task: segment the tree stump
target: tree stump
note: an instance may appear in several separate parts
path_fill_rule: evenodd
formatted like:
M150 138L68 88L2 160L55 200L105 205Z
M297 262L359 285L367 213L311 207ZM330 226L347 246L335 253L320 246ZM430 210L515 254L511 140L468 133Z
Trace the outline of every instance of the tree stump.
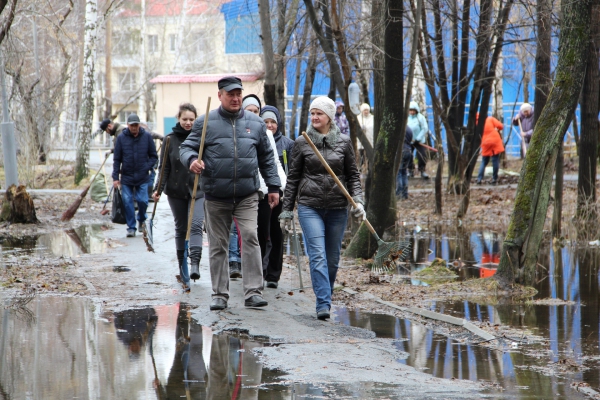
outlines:
M24 185L17 186L11 185L5 193L0 212L0 221L6 221L12 223L37 223L39 222L36 216L35 207L32 199L29 194L28 194Z

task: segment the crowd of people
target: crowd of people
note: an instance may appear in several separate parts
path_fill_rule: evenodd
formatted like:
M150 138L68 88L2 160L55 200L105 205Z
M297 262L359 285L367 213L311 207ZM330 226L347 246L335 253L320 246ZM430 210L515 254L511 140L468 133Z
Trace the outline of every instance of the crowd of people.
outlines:
M159 168L164 176L153 188L152 197L156 202L166 193L173 216L175 229L175 248L180 271L179 277L186 292L191 289L190 280L200 279L199 263L202 256L202 238L204 228L208 237L208 253L212 293L211 310L222 310L228 307L230 278L242 278L245 307L263 307L268 304L262 295L263 288L277 288L283 266L283 236L293 217L292 212L297 200L299 221L303 229L313 285L317 298L317 318L329 319L332 292L339 263L342 239L348 216L349 204L303 138L292 140L281 134L282 119L276 107L263 106L256 95L242 96L243 84L237 77L225 77L218 82L220 106L206 115L199 115L192 104L180 104L175 126L162 145ZM133 197L138 205L137 230L143 229L148 202L147 193L158 156L152 137L140 124L139 117L131 115L115 141L113 179L115 187L120 187L126 203L127 235L134 236L136 231ZM307 132L335 172L343 178L358 205L351 211L355 217L364 218L362 191L354 151L348 134L343 134L336 123L336 118L345 117L328 97L318 97L310 106L311 122ZM195 198L189 243L190 275L183 269L186 231L194 189L193 185L195 174L200 176ZM204 152L200 158L198 153L203 134L205 138ZM206 133L203 129L204 118L208 118ZM103 130L114 129L103 123Z
M134 114L127 117L127 128L107 119L101 123L101 129L115 136L114 148L113 183L122 193L129 238L144 228L149 192L156 203L165 193L172 212L175 230L175 248L180 272L178 276L185 291L191 290L190 280L200 279L203 231L208 235L208 254L212 293L211 310L222 310L228 308L230 279L242 278L245 307L263 307L268 304L262 294L265 288L277 288L282 273L284 234L294 222L294 207L297 212L309 261L312 285L316 298L316 314L319 319L330 318L331 298L341 255L341 245L349 214L350 204L309 144L311 140L357 204L350 211L359 221L365 218L361 179L343 103L324 96L315 98L310 105L310 123L307 129L307 138L300 136L294 141L280 132L284 122L277 108L263 105L254 93L242 97L243 86L239 78L231 76L218 81L219 107L201 116L192 103L179 105L176 124L165 138L161 149L159 169L163 177L153 186L158 157L152 134L142 126L139 117ZM428 180L426 169L429 136L428 123L416 102L411 102L396 184L396 195L401 199L408 199L408 177L414 174L414 152L421 177ZM486 166L491 159L493 167L492 183L497 183L499 156L504 150L501 122L492 117L487 117L481 145L482 161L477 183L482 182ZM528 144L533 130L533 108L525 103L512 123L520 127L524 143ZM358 122L372 146L374 120L369 104L361 104ZM189 244L190 273L185 267L187 225L191 225ZM203 135L205 139L203 154L198 156ZM195 176L199 175L198 186L194 188ZM366 158L360 145L361 161ZM135 216L134 199L139 210Z

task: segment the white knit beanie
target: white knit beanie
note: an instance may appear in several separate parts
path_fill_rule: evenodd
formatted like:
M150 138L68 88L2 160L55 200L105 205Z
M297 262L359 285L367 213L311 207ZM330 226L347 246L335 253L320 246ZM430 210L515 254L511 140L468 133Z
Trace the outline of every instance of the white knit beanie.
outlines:
M520 107L520 111L522 112L527 111L531 111L533 107L532 106L531 104L527 103L523 103Z
M316 109L323 111L330 119L333 122L335 118L336 106L333 100L326 96L321 96L316 98L311 102L309 110Z

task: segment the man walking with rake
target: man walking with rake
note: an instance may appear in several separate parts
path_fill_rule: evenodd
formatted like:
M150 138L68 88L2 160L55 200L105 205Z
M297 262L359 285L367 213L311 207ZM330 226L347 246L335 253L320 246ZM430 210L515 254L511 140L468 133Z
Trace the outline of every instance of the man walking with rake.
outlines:
M262 297L263 280L261 255L257 234L257 220L259 180L256 173L257 167L268 187L269 205L274 208L279 202L279 189L281 185L266 132L266 126L263 120L255 114L242 110L242 83L238 77L225 77L218 82L220 107L195 121L192 132L182 144L180 150L180 161L194 173L201 174L201 187L205 194L205 205L206 225L209 242L209 260L213 293L210 310L221 310L227 308L229 297L229 278L228 255L229 235L232 219L236 218L242 239L243 256L242 261L243 283L245 302L245 307L265 307L268 303ZM204 150L201 161L197 159L202 135L202 128L205 117L209 118L205 136Z

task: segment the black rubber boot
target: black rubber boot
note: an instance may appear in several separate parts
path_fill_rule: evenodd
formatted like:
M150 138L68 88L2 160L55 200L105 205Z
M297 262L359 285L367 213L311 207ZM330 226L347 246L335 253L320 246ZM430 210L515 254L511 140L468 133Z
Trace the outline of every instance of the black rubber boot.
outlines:
M195 246L190 248L190 265L191 269L190 274L190 279L195 280L200 279L199 265L201 257L202 251L202 247Z
M184 256L185 250L177 250L177 256L179 268L179 277L181 277L181 270L184 258Z

